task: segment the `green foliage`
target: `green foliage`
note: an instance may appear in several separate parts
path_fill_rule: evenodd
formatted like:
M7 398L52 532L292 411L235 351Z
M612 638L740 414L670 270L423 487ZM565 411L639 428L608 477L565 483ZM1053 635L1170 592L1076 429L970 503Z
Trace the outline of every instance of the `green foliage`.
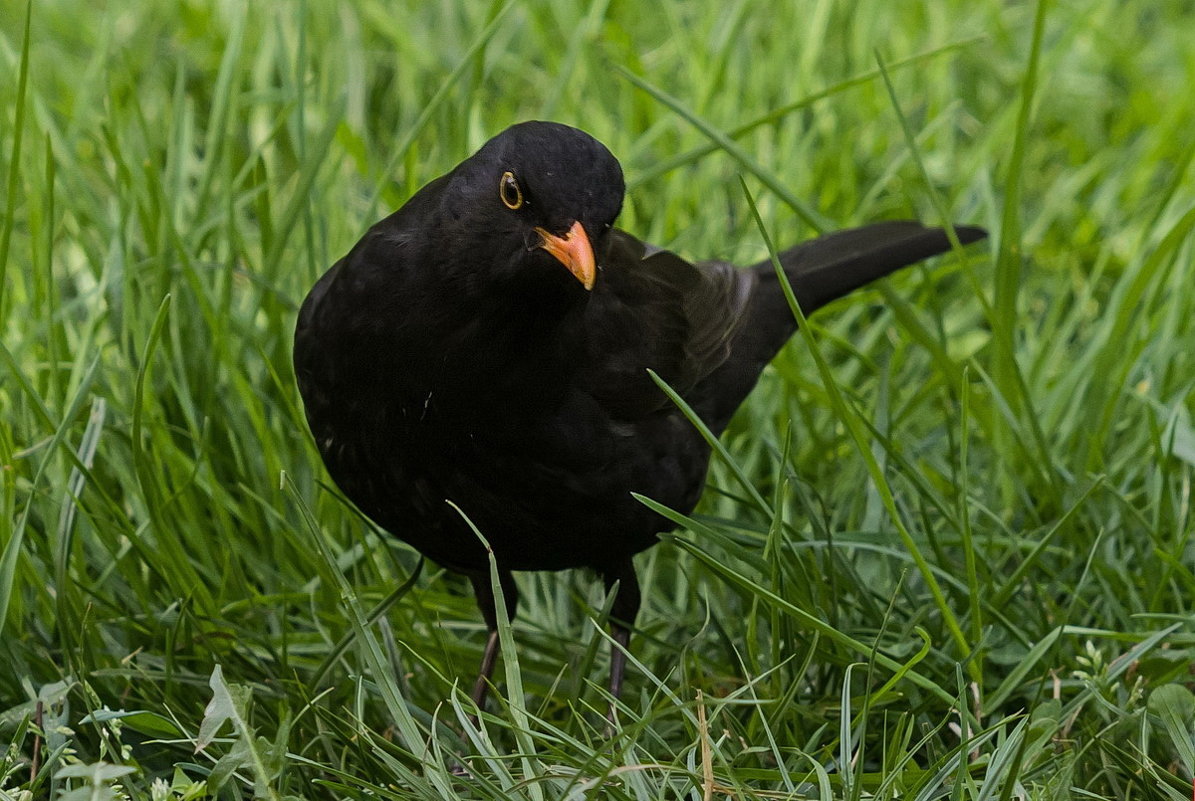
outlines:
M1195 703L1191 694L1195 436L1195 182L1195 42L1190 4L927 2L606 1L220 3L215 0L13 3L0 10L0 480L0 799L413 798L431 799L886 798L1190 798L1195 758ZM467 694L485 639L466 582L428 564L362 519L328 484L308 437L289 365L295 311L308 286L376 219L511 122L538 116L589 129L621 157L631 190L621 225L685 255L751 262L819 230L896 216L986 224L992 243L906 272L823 311L776 361L722 441L703 505L640 561L645 594L616 735L605 733L606 601L589 576L521 574L520 618L501 632L515 643L488 711L475 726Z

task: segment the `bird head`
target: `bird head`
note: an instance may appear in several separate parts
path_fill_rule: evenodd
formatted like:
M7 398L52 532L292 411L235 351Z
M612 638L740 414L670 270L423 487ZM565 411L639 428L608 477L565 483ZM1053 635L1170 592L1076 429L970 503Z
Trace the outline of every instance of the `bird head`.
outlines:
M619 163L605 146L586 133L563 124L533 121L516 124L497 135L451 173L443 194L444 225L451 229L446 243L453 261L473 271L477 279L523 287L549 288L583 297L598 281L597 268L608 244L609 232L621 208L625 187Z

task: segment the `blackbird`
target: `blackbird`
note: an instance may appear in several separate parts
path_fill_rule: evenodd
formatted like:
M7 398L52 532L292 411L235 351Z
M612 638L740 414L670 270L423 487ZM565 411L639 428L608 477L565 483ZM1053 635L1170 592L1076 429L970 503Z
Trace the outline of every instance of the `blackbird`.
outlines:
M602 143L577 128L533 120L509 127L376 225L314 284L299 313L293 352L297 381L314 441L335 484L373 521L442 566L469 576L489 633L472 699L482 709L500 645L487 551L464 517L479 529L491 546L506 607L513 619L518 597L510 571L591 568L613 589L610 693L619 697L630 633L641 600L632 558L674 525L632 497L636 492L686 514L702 494L711 448L651 377L649 368L680 394L715 434L720 432L797 326L770 260L742 270L721 261L691 262L615 228L625 191L620 163ZM779 260L805 314L877 278L952 248L945 230L895 220L832 233L779 253ZM982 228L959 225L953 231L962 245L985 237Z

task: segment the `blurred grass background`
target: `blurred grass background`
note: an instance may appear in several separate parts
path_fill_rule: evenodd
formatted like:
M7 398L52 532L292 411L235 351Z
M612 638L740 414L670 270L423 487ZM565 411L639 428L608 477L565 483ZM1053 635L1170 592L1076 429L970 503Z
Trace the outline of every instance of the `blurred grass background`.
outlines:
M792 2L287 2L5 2L0 7L0 714L0 798L1189 798L1195 757L1192 663L1195 275L1191 229L1195 222L1195 10L1189 2ZM371 223L507 125L525 118L551 118L590 130L621 158L631 188L621 226L684 255L754 261L766 252L738 178L744 176L773 240L785 246L824 229L893 217L979 222L992 232L990 248L913 269L827 309L779 358L731 429L699 514L639 561L645 591L619 734L605 736L600 590L587 575L523 574L517 653L479 731L464 719L484 629L464 582L418 560L335 499L307 437L289 364L295 309L310 285ZM830 365L833 385L822 382L814 358Z

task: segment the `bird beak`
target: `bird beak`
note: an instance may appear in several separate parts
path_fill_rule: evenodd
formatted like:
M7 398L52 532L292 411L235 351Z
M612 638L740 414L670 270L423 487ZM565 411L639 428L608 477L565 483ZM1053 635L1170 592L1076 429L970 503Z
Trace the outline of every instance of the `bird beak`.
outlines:
M537 226L535 230L542 238L541 247L561 262L587 290L592 290L596 275L596 269L594 252L587 234L580 221L576 221L563 237L557 236Z

